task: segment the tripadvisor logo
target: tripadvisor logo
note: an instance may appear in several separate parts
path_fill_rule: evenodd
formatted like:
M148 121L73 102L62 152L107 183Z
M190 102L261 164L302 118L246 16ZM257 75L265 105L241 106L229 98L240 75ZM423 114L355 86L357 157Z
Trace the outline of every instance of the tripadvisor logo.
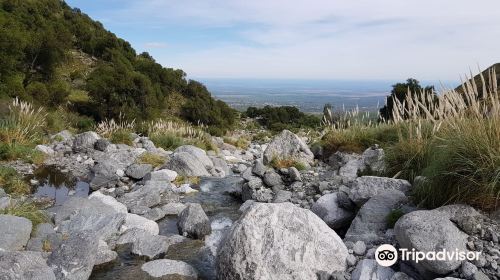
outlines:
M453 251L448 251L444 249L437 251L422 252L412 249L400 248L399 251L393 246L388 244L383 244L376 249L375 258L378 264L382 266L387 267L394 265L399 258L403 261L413 261L417 263L421 261L466 261L464 260L471 261L478 260L481 252L465 251L461 251L457 249Z

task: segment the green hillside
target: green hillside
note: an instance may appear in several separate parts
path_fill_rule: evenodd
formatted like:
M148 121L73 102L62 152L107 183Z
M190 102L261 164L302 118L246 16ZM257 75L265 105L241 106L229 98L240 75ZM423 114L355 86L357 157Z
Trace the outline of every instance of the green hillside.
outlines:
M0 79L0 96L4 98L9 97L18 97L54 110L63 106L70 111L89 116L97 121L121 116L126 119L146 120L160 117L179 118L194 123L202 123L211 127L212 132L219 134L234 125L236 112L227 106L224 102L213 99L205 86L198 82L186 79L186 74L182 70L162 67L147 53L137 54L128 42L119 38L105 29L101 23L93 20L78 9L69 7L63 0L0 0Z

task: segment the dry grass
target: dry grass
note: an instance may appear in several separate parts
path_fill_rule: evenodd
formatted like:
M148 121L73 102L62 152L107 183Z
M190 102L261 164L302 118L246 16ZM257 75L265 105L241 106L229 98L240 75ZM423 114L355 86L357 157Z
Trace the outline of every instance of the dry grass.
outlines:
M135 120L129 121L125 120L123 116L120 114L119 120L115 121L114 119L106 120L103 121L97 124L96 128L96 132L100 135L107 138L111 138L115 133L131 132L135 132L136 128L136 125Z
M28 183L24 181L21 175L19 175L15 169L10 167L0 166L0 185L8 194L17 195L21 195L28 194L32 191Z
M271 162L268 164L272 167L276 169L287 168L294 167L298 169L300 172L300 170L304 170L307 168L305 164L301 162L297 161L293 159L287 158L284 159L280 158L273 158Z
M234 146L238 148L243 150L249 147L250 143L250 141L243 137L233 138L235 137L224 137L224 142Z
M138 158L137 162L143 164L150 164L154 167L159 167L165 164L166 159L163 157L159 155L147 152L145 153L144 153Z
M45 119L47 115L42 108L35 109L31 104L20 100L16 97L9 106L9 115L0 121L0 141L5 144L16 145L30 145L41 141L43 134L43 129L45 125Z
M145 124L146 130L149 137L155 144L167 150L171 150L185 144L191 144L206 150L214 150L218 149L212 143L210 134L204 131L205 128L201 125L197 127L177 121L159 119Z

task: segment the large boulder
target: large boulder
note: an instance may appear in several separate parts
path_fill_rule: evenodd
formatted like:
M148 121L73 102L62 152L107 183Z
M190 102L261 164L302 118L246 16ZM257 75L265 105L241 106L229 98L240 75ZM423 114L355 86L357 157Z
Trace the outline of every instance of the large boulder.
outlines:
M98 139L100 139L99 135L97 133L89 131L90 132L85 132L77 135L74 137L73 144L73 150L76 152L82 152L86 151L91 150L95 147L94 146Z
M348 225L354 219L355 215L352 211L347 210L343 208L339 205L338 197L338 193L331 193L323 196L318 199L313 205L311 210L322 219L329 226L333 229L339 229Z
M97 236L91 231L80 231L72 234L57 248L53 251L48 260L48 264L53 270L57 279L64 280L73 280L88 279L91 275L94 264L96 263L98 250L99 240Z
M161 259L148 262L142 265L141 269L146 272L150 276L155 278L159 278L177 275L183 277L182 279L199 279L196 271L193 267L186 263L181 261L171 260L165 259Z
M21 250L25 247L30 237L32 229L32 225L31 221L25 218L15 216L7 215L0 215L0 250L14 251Z
M204 150L194 146L190 145L185 145L177 148L174 152L175 153L185 152L191 154L198 162L202 163L205 168L209 169L213 167L214 165L212 161L207 155L207 154Z
M169 159L165 166L165 168L175 171L181 175L186 176L210 176L210 174L205 167L204 163L200 162L196 157L191 154L187 152L175 152Z
M380 148L376 145L376 146L371 147L364 151L362 155L363 161L367 168L368 167L370 171L374 172L379 173L383 172L385 169L385 155L384 150Z
M112 208L117 212L122 213L127 213L127 207L123 204L117 201L114 197L106 195L105 195L99 191L94 191L89 197L90 200L95 200L99 201L108 206Z
M95 165L92 169L92 178L90 182L90 187L94 190L98 190L102 188L110 187L114 187L120 180L120 176L118 176L117 172L120 168L118 163L114 161L110 160L106 160Z
M337 271L344 271L346 267L347 248L337 234L312 212L287 203L270 204L266 203L253 203L233 225L219 250L216 264L218 279L222 280L263 279L316 279L317 273L324 272L331 274Z
M147 231L137 228L131 228L124 233L117 241L117 245L131 244L131 252L134 254L152 259L159 257L165 254L168 250L171 245L182 242L186 239L182 236L176 235L168 236L157 235L153 235Z
M139 180L143 178L147 174L153 170L153 166L150 164L142 164L136 163L131 165L125 170L125 174L130 177L134 179Z
M306 165L310 165L314 163L314 156L307 145L298 136L291 132L287 130L283 130L280 134L276 136L273 140L267 147L263 155L263 164L270 164L273 159L291 159Z
M362 241L368 244L376 244L382 242L384 239L384 234L387 229L387 218L390 213L400 205L408 201L407 197L402 192L395 190L389 190L373 197L365 203L359 211L346 234L345 239L346 240L354 242L358 241Z
M48 267L45 260L40 252L36 252L24 251L20 252L10 251L0 251L0 279L11 280L56 280L54 273L50 267Z
M397 190L406 193L411 189L411 185L408 181L399 179L395 179L383 177L368 176L364 176L355 179L350 190L349 197L351 200L359 206L363 205L367 201L372 197L378 194L380 194L388 190Z
M180 213L177 225L179 234L184 235L197 239L201 239L205 236L211 233L211 225L209 220L207 216L203 210L200 204L191 203Z
M159 227L157 223L156 222L140 216L139 215L127 213L125 220L123 224L120 229L121 232L125 232L126 230L134 228L138 228L143 230L153 235L158 235L159 233Z
M99 239L106 241L118 235L119 229L125 220L126 214L122 212L118 212L115 208L96 199L91 199L75 197L71 197L60 207L56 210L54 219L59 232L64 234L71 235L77 234L78 232L86 230L93 232L97 237Z
M399 219L395 226L395 234L400 247L410 250L414 249L426 253L432 251L438 252L444 250L448 252L467 252L466 244L468 236L457 228L457 226L451 221L461 214L465 214L463 206L459 205L441 207L434 210L427 210L415 211L405 215ZM434 277L438 275L444 275L456 269L461 265L461 261L455 260L424 260L412 264L419 272L427 277ZM474 211L469 211L468 214L475 214Z

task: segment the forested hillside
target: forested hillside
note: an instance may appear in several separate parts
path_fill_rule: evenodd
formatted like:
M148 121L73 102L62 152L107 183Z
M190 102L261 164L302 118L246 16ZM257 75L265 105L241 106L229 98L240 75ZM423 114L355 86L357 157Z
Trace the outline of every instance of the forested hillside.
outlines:
M205 86L198 82L186 79L186 74L182 70L161 67L148 53L137 54L128 42L115 36L104 28L102 24L93 20L78 9L69 7L63 0L0 0L0 80L0 97L18 97L52 109L65 106L68 110L92 117L96 122L105 119L122 117L128 119L146 120L158 117L180 118L193 123L202 123L211 127L213 132L220 133L234 125L236 112L227 106L224 102L213 99Z

